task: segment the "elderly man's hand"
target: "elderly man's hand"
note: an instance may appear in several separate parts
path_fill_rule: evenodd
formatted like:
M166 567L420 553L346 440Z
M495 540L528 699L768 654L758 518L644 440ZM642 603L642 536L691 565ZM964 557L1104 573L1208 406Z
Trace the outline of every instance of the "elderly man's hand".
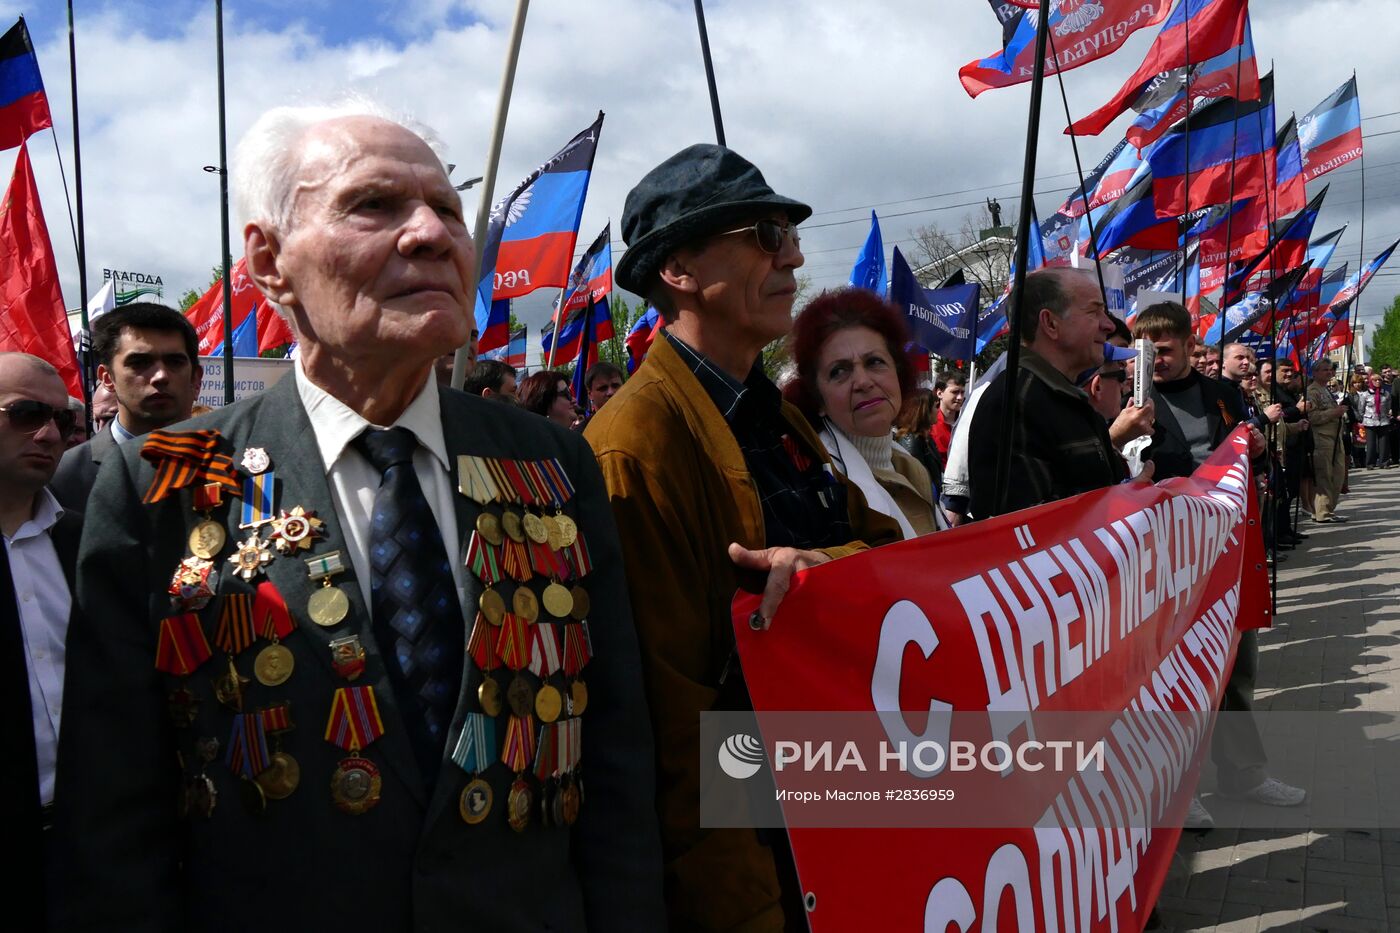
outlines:
M777 547L758 550L749 550L736 543L731 543L728 552L731 559L739 569L767 573L768 577L758 612L764 631L769 627L776 612L790 585L792 575L798 571L830 561L829 556L821 552L784 547Z
M1155 405L1151 399L1147 399L1142 407L1138 407L1131 402L1120 413L1109 428L1110 439L1115 448L1122 449L1125 444L1137 438L1152 435L1155 418Z
M1263 455L1267 449L1267 443L1262 433L1253 425L1248 425L1249 449L1249 455L1252 460Z
M1277 423L1282 416L1283 411L1283 407L1281 403L1274 403L1264 408L1263 413L1270 422Z

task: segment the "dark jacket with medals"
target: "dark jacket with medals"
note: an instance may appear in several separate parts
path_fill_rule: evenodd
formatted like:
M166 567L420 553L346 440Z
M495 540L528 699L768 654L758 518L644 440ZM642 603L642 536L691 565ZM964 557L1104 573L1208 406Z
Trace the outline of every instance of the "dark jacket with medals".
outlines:
M524 832L507 826L507 797L515 776L499 759L507 715L495 719L495 761L482 772L495 800L484 820L469 826L459 813L460 795L470 778L450 759L462 719L477 711L482 672L468 659L456 711L435 781L424 781L378 647L352 564L332 579L350 605L347 618L326 628L311 621L307 602L319 589L304 560L346 548L317 444L292 377L268 392L170 430L213 430L235 466L246 447L265 448L276 478L277 508L303 507L325 520L325 537L308 552L278 556L249 585L227 570L234 543L244 540L237 498L212 511L229 538L215 560L221 570L216 596L197 613L213 655L186 678L159 672L155 665L161 620L173 611L167 589L200 520L187 487L150 506L141 502L155 475L135 442L105 463L92 493L79 566L80 615L70 632L59 790L72 885L67 928L84 930L229 931L656 930L662 923L659 848L652 800L653 750L617 536L597 465L583 439L528 413L444 388L439 390L452 489L458 489L460 454L505 461L557 461L577 489L564 509L586 537L594 570L580 583L591 595L592 658L583 672L590 693L580 732L587 797L573 826L542 826L538 805ZM236 656L245 713L287 703L293 728L270 741L299 765L300 785L256 814L245 807L246 784L225 763L234 713L216 698L212 681L228 671L228 658L215 644L221 602L261 580L269 580L284 598L295 628L280 642L293 655L291 678L273 688L251 678L262 638ZM383 735L356 754L375 763L381 782L379 803L357 816L342 811L332 799L331 779L348 752L324 738L337 687L372 686L384 726ZM176 805L197 775L207 775L217 793L212 811L181 818ZM331 641L358 635L367 666L353 682L332 663ZM483 507L455 493L461 559ZM477 623L481 584L468 572L462 606L465 639ZM172 701L184 689L195 703L189 726L176 725ZM202 760L212 738L220 744L211 761ZM510 604L514 582L496 585ZM538 594L546 580L524 583Z

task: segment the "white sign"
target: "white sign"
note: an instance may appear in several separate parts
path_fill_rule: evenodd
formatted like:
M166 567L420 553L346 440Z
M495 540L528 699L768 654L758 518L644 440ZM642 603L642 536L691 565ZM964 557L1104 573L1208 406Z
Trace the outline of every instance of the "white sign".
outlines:
M275 359L235 357L233 367L235 401L240 401L266 391L290 374L295 362L290 359ZM223 357L200 357L200 362L203 367L203 379L197 404L218 408L225 405L224 362Z

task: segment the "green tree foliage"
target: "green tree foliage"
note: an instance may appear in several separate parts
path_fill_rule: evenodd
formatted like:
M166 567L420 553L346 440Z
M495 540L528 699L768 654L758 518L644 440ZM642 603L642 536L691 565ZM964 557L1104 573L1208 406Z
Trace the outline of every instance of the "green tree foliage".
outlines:
M1383 320L1374 334L1367 364L1379 367L1383 366L1400 367L1400 296L1397 296L1386 311Z
M214 266L211 270L211 278L208 284L197 290L192 288L183 293L180 300L179 306L182 313L188 311L191 306L211 288L222 280L222 266Z

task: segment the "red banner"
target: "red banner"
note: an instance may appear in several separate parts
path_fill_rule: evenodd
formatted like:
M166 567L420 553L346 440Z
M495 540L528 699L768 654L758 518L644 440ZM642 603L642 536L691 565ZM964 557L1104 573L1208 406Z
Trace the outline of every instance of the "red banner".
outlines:
M1034 784L1016 768L984 778L995 792L1024 806L1021 793L1043 794L1030 808L1045 815L1033 828L913 828L916 819L883 829L814 827L796 800L803 775L779 768L773 773L814 931L927 930L993 931L1141 929L1161 889L1208 738L1207 730L1169 735L1170 728L1122 728L1123 719L1143 713L1197 714L1203 725L1217 707L1242 629L1268 624L1269 597L1246 434L1241 428L1190 478L1114 487L847 558L798 575L769 631L753 631L747 623L757 597L739 594L733 616L742 665L770 761L781 761L771 731L781 712L884 713L890 740L921 739L933 731L934 713L981 714L992 734L1007 734L1007 716L1030 729L1031 713L1075 712L1103 724L1104 767ZM977 819L961 798L946 805ZM926 786L949 786L933 774Z
M234 308L233 329L237 329L250 313L257 313L258 353L293 342L294 337L288 324L267 302L251 280L246 269L246 259L240 257L231 268L231 296ZM201 297L184 312L197 331L199 356L211 356L214 350L222 345L224 334L223 281L215 281Z

